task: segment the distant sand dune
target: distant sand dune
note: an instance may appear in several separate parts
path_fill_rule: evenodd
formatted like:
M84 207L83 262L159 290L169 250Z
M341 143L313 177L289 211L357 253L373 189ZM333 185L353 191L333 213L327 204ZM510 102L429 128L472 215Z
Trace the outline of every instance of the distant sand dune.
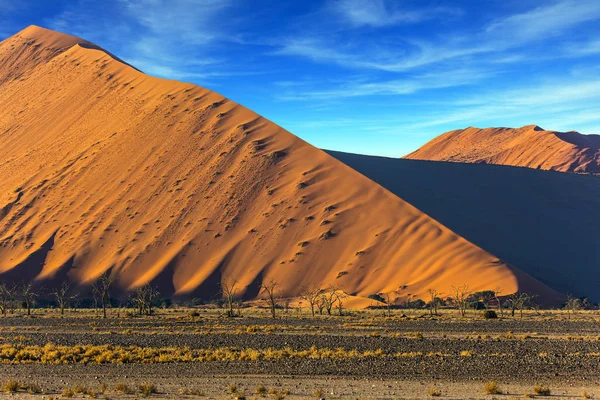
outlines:
M210 298L217 294L219 281L228 278L237 279L247 298L256 298L262 281L275 278L284 296L298 295L302 284L337 285L349 294L364 297L377 292L398 294L398 287L409 285L402 295L424 296L429 287L448 294L451 285L468 284L474 291L502 286L506 294L527 286L549 299L556 298L556 292L464 239L387 190L337 160L249 110L209 90L189 84L150 77L130 67L91 43L37 27L30 27L0 44L0 239L0 278L49 284L67 278L85 285L107 270L115 271L123 291L151 281L164 295Z
M366 156L336 152L328 153L380 184L459 234L513 266L533 276L558 291L579 296L587 296L596 301L600 301L600 295L597 290L600 285L600 247L598 243L600 232L600 178L596 177L504 166L425 161Z
M520 166L538 169L591 174L600 174L600 135L583 135L577 132L563 132L547 131L535 125L515 129L511 128L492 128L482 129L471 127L465 129L452 131L442 134L415 151L403 157L410 159L495 164Z

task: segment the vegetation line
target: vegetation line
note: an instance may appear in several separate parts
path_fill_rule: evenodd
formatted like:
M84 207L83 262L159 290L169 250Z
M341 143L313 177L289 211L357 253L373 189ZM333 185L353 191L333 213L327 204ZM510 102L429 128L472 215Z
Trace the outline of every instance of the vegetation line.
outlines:
M191 349L187 347L174 347L154 348L134 346L90 345L66 346L60 346L49 343L43 346L18 344L0 344L0 364L73 364L77 363L88 364L163 363L223 361L244 361L290 359L294 358L309 359L358 359L372 357L376 358L389 357L463 357L467 356L465 351L455 355L438 352L406 352L386 353L381 349L362 351L339 348L333 349L312 347L308 349L296 350L289 347L278 349L261 349L226 347L203 349ZM495 354L479 356L496 357L511 357L511 354ZM476 356L472 352L468 352L468 356Z

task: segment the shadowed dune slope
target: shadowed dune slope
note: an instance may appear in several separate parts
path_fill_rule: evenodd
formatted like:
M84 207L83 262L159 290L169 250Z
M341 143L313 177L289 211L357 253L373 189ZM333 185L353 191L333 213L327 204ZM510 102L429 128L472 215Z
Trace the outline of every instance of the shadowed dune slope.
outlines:
M335 152L327 152L391 191L465 238L519 269L561 292L600 300L597 289L600 285L600 247L598 243L600 232L600 178L596 177L503 166L408 160L366 156Z
M247 298L256 298L261 282L275 278L283 296L298 295L302 284L337 285L349 293L364 296L379 292L392 293L407 284L411 293L422 296L429 287L448 293L450 285L466 283L476 290L503 286L508 293L526 285L551 298L556 293L462 238L384 188L255 113L211 91L193 85L150 77L123 63L93 45L82 46L80 40L36 27L31 27L0 44L3 61L0 77L14 76L10 68L20 66L19 79L3 79L0 94L0 272L3 279L33 279L46 285L67 278L85 284L111 268L118 275L120 288L128 289L151 281L164 296L214 297L221 279L237 279ZM33 46L42 55L30 60ZM45 51L48 42L58 51Z
M527 167L537 169L590 174L600 174L600 135L583 135L577 132L563 132L547 131L537 126L533 125L515 129L511 128L492 128L482 129L471 127L465 129L452 131L442 134L403 158L424 160L495 164Z

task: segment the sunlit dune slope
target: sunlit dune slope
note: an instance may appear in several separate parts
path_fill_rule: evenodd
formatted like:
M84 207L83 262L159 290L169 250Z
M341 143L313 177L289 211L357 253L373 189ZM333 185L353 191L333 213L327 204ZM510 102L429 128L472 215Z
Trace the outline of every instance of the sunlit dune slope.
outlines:
M255 113L211 91L194 85L150 77L123 63L96 46L37 27L31 27L0 44L2 59L0 102L0 256L0 279L35 281L47 285L67 279L87 284L109 268L119 276L118 285L124 290L152 281L165 297L175 295L209 298L217 293L220 280L237 279L247 299L256 297L262 281L275 279L283 296L297 295L303 284L337 285L348 293L364 297L375 292L393 293L406 284L410 293L422 296L429 287L448 293L451 285L468 284L474 291L502 286L507 294L524 285L537 287L539 292L551 296L555 293L462 238L374 182ZM40 56L31 59L33 47ZM46 51L49 42L56 50Z
M505 166L483 165L384 158L334 152L329 153L375 181L465 238L560 292L589 297L595 301L600 301L600 296L597 289L600 285L600 247L598 243L600 232L600 178L588 176Z
M403 157L410 159L495 164L518 166L547 170L592 174L600 174L600 135L583 135L577 132L562 132L548 131L534 125L515 129L511 128L492 128L482 129L471 127L465 129L452 131L442 134L415 151Z

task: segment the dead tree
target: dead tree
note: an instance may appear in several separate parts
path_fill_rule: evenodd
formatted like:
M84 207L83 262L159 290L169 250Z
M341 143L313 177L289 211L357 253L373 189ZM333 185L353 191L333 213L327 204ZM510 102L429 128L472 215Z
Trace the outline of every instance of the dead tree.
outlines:
M335 295L334 293L336 306L337 307L339 316L343 316L343 306L344 302L347 297L347 295L341 290L335 290Z
M391 317L392 313L391 308L392 304L391 295L390 293L386 293L385 296L386 305L388 316L389 317Z
M327 312L328 316L332 314L332 311L335 306L338 299L338 289L333 286L329 286L326 291L322 292L320 296L324 306L324 308Z
M430 314L431 316L436 315L438 314L439 298L441 295L437 290L433 289L428 289L428 293L430 297L430 300L428 305L429 307Z
M158 296L159 292L148 283L135 289L133 301L136 305L138 309L139 315L147 314L148 315L152 315L152 305L155 300Z
M133 292L133 297L132 301L135 305L138 310L138 315L142 316L145 311L146 305L146 288L145 286L141 286L136 288L135 288Z
M7 285L4 283L0 283L0 311L5 317L8 307L9 307L9 303L7 291Z
M315 316L315 307L318 306L318 300L321 290L318 285L314 284L309 286L305 285L302 286L300 295L302 299L308 303L313 317Z
M5 288L5 290L7 298L9 313L14 314L16 306L17 296L19 288L18 285L15 284L9 287L8 284Z
M107 307L110 301L110 286L114 283L116 279L116 275L111 273L110 271L105 271L96 281L92 283L92 290L95 294L95 298L100 300L103 312L103 318L107 318Z
M456 287L454 286L451 287L452 295L455 303L459 310L461 317L464 317L465 315L468 303L467 299L471 293L467 284Z
M268 283L263 283L261 287L267 295L267 302L271 310L272 318L276 318L277 297L276 286L277 288L277 283L274 279L270 279Z
M61 286L61 287L57 289L52 293L55 298L60 310L61 318L64 314L65 308L69 302L74 296L68 296L71 286L69 282L65 281Z
M31 283L27 284L23 284L21 294L26 307L28 317L29 316L31 315L31 308L33 304L34 300L38 295L39 294L35 293L33 287Z
M570 320L572 313L574 316L577 311L582 309L582 304L581 300L570 295L567 295L567 300L565 304L565 308L569 317Z
M497 303L499 311L501 317L503 317L503 312L502 303L500 297L501 292L502 294L502 290L500 286L499 286L495 288L493 292L494 293L493 297Z
M318 310L320 315L323 315L323 313L325 306L325 302L322 295L319 294L316 299L315 302L315 304Z
M228 309L227 314L230 318L235 316L234 309L234 301L238 290L237 287L237 280L225 280L221 282L221 293L223 298L227 301Z
M511 314L514 318L515 315L515 311L519 309L520 317L521 319L523 316L523 311L525 307L529 304L532 298L529 294L522 292L516 292L510 296L508 301L511 309Z

